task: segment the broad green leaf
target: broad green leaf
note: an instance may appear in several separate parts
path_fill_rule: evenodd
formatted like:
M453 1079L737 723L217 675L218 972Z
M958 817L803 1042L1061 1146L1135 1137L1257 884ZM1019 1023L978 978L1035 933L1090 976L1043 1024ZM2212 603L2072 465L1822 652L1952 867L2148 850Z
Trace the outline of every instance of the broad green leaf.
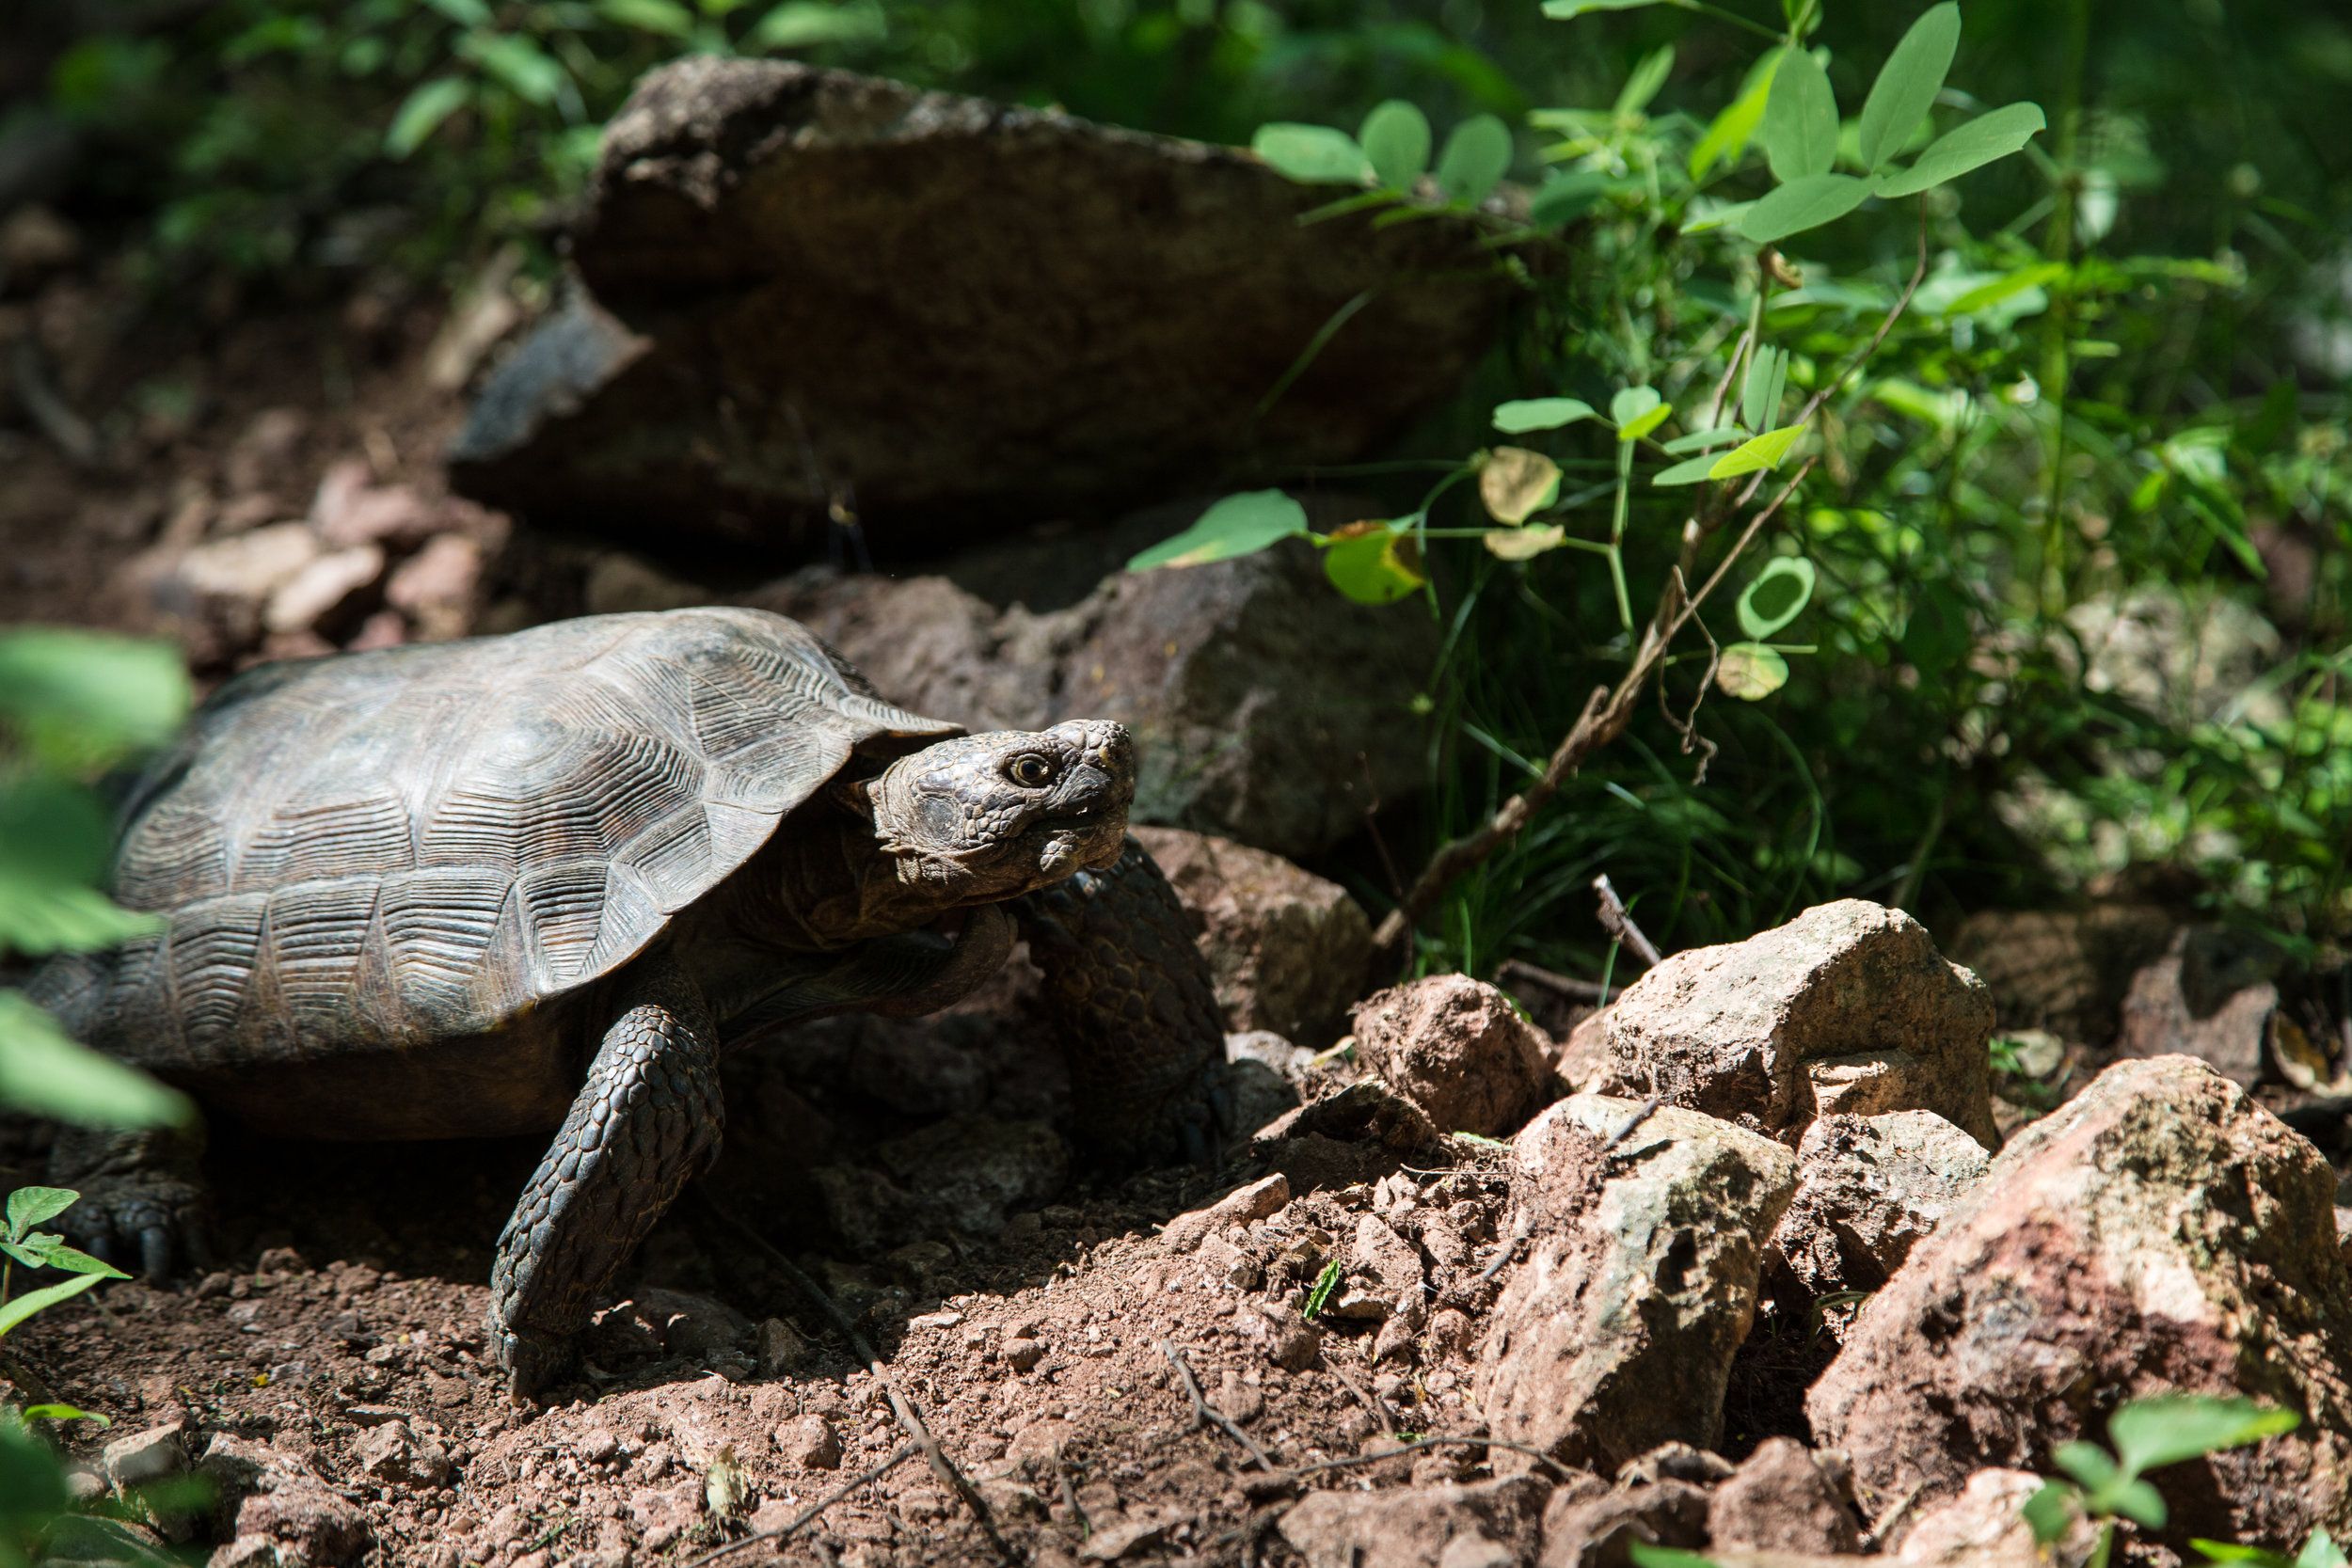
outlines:
M1301 182L1359 183L1369 178L1373 170L1361 146L1344 133L1329 127L1292 122L1273 122L1261 126L1252 139L1251 150L1283 176Z
M1590 12L1629 10L1666 2L1665 0L1544 0L1541 9L1544 16L1553 20L1568 20Z
M1662 443L1664 451L1676 454L1702 451L1733 444L1744 438L1746 432L1735 427L1720 427L1684 434Z
M1634 115L1645 109L1669 77L1676 56L1674 47L1670 44L1661 47L1645 56L1635 68L1613 106L1613 112L1620 118Z
M60 1242L46 1248L44 1266L56 1271L79 1275L91 1275L113 1278L130 1278L128 1274L104 1261Z
M1774 557L1742 593L1737 604L1738 618L1744 633L1751 639L1760 641L1768 640L1803 613L1816 587L1816 569L1809 560L1800 557Z
M63 1212L78 1200L80 1194L72 1190L43 1186L27 1186L14 1190L7 1199L6 1213L8 1234L10 1240L23 1240L31 1229Z
M2306 1541L2294 1560L2293 1568L2352 1568L2344 1551L2324 1528L2315 1528Z
M2063 1482L2048 1481L2021 1506L2020 1514L2027 1524L2038 1545L2048 1546L2063 1537L2078 1516L2079 1506L2074 1489Z
M1930 145L1906 170L1886 169L1874 176L1870 188L1879 196L1891 198L1917 194L2017 151L2046 126L2043 113L2036 103L2017 103L1986 113L1953 129Z
M1777 467L1804 432L1805 426L1798 424L1769 431L1751 439L1715 460L1708 476L1712 479L1725 479Z
M1305 512L1295 499L1279 490L1261 490L1226 497L1210 507L1188 529L1130 559L1126 569L1134 573L1167 566L1192 566L1255 553L1287 538L1308 534Z
M1558 428L1597 417L1592 406L1579 399L1557 397L1506 402L1497 406L1492 415L1492 427L1506 434L1519 434Z
M186 1124L194 1119L193 1108L183 1096L128 1067L68 1038L52 1019L17 991L0 990L0 1105L84 1125L125 1128Z
M155 917L121 910L95 888L103 878L112 841L106 812L92 791L44 772L0 778L0 950L38 954L107 947L156 928Z
M84 1275L61 1283L24 1293L0 1306L0 1338L5 1336L35 1314L94 1287L103 1276L96 1275Z
M26 1419L72 1420L85 1420L96 1422L102 1430L112 1425L110 1418L101 1414L84 1411L68 1404L54 1402L28 1405L22 1413Z
M1859 119L1859 159L1866 168L1876 170L1899 150L1931 107L1945 81L1955 54L1961 32L1959 6L1947 0L1922 13L1886 59L1868 93Z
M2302 1418L2294 1410L2264 1405L2247 1398L2169 1393L2134 1401L2117 1410L2108 1422L2109 1436L2125 1469L2135 1475L2296 1429Z
M1655 475L1651 481L1653 487L1675 487L1698 483L1708 480L1714 462L1712 456L1701 455L1674 465Z
M432 8L463 26L473 27L487 27L493 21L492 13L485 0L426 0Z
M1378 182L1385 187L1408 192L1427 170L1433 144L1431 128L1424 115L1415 104L1400 100L1389 100L1372 109L1361 125L1359 140Z
M2052 1451L2053 1463L2089 1492L2112 1486L2122 1473L2114 1458L2104 1449L2095 1444L2082 1441L2071 1441L2057 1445Z
M1784 184L1753 204L1741 219L1740 232L1753 244L1770 244L1830 222L1853 210L1871 191L1871 184L1858 178L1836 174L1821 174Z
M385 153L396 160L406 159L451 116L471 100L472 85L457 77L444 76L425 81L409 93L395 115L385 137Z
M30 627L0 633L0 717L16 724L44 752L56 750L44 742L62 736L86 755L67 754L74 762L106 761L125 751L167 739L187 711L193 691L180 654L168 644L62 628Z
M0 1242L0 1253L27 1268L38 1269L43 1266L44 1253L41 1247L32 1243L40 1238L31 1238L25 1243L11 1241Z
M1751 358L1742 386L1740 420L1751 430L1761 431L1771 428L1777 415L1784 392L1789 358L1788 351L1769 345L1760 345Z
M1462 122L1449 135L1435 172L1438 184L1454 201L1473 204L1483 199L1498 183L1510 166L1514 150L1511 131L1500 118L1484 113Z
M53 1519L65 1513L71 1502L62 1457L45 1441L22 1422L0 1419L0 1499L6 1499L1 1516L11 1525L30 1519ZM0 1534L0 1552L15 1547L19 1543Z
M519 35L477 31L467 34L459 40L458 53L483 69L528 103L542 106L554 104L569 81L565 69L532 40Z
M2262 1568L2296 1568L2296 1564L2282 1555L2256 1545L2233 1543L2226 1543L2192 1537L2189 1544L2210 1563L2257 1563Z
M1723 650L1716 676L1718 686L1727 694L1745 701L1756 701L1772 694L1786 685L1789 673L1786 660L1777 651L1758 643L1745 641L1730 644Z
M889 34L885 13L875 0L855 0L849 4L828 4L816 0L787 0L766 12L745 34L740 46L745 54L767 53L836 43L876 41Z
M1529 222L1536 228L1549 229L1562 227L1592 209L1615 182L1610 175L1593 170L1577 170L1553 174L1530 198Z
M1653 388L1646 386L1631 386L1620 389L1612 397L1611 417L1613 423L1621 426L1660 406L1662 401L1661 394Z
M1785 50L1769 51L1751 71L1737 98L1716 116L1689 155L1688 171L1694 181L1702 179L1717 162L1738 163L1761 124L1772 81Z
M1502 560L1516 562L1527 560L1559 547L1565 540L1565 527L1551 524L1492 530L1484 534L1483 544L1488 552Z
M1410 535L1401 535L1383 523L1354 525L1359 531L1343 531L1327 545L1323 558L1326 576L1342 594L1356 602L1372 605L1389 605L1421 588L1428 580L1418 565L1416 548Z
M676 0L596 0L596 11L604 18L618 24L680 40L691 37L696 24L693 12Z
M1838 136L1838 116L1834 91L1821 66L1807 50L1788 49L1775 71L1761 121L1760 134L1772 173L1783 184L1828 174L1835 161Z
M1621 444L1635 441L1653 431L1672 417L1674 411L1670 405L1661 402L1621 423L1616 437Z
M2094 1509L2124 1517L2150 1528L2161 1528L2167 1522L2169 1511L2160 1494L2145 1480L2125 1479L2088 1499Z
M1562 471L1548 456L1526 449L1504 446L1490 451L1479 473L1479 495L1489 515L1499 521L1516 526L1557 499Z

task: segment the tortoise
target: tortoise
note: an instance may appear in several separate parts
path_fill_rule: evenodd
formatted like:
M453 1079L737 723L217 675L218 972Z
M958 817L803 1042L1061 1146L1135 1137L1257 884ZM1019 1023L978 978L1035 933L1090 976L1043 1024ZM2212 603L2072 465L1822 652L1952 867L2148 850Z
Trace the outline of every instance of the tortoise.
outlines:
M518 1395L534 1396L569 1372L579 1335L630 1253L718 1147L723 1118L717 1062L726 1043L834 1011L920 1014L968 995L1027 936L1088 1130L1129 1156L1203 1151L1215 1135L1224 1037L1209 977L1172 891L1125 829L1136 779L1131 737L1108 721L980 735L894 707L818 637L787 617L751 609L707 608L585 617L498 636L263 665L224 684L126 797L111 886L120 903L159 916L157 931L108 955L53 960L32 989L84 1041L185 1088L209 1111L266 1132L342 1139L443 1138L559 1130L498 1242L488 1316L491 1341ZM161 1275L196 1259L201 1196L186 1140L111 1133L61 1139L55 1179L81 1189L84 1244Z

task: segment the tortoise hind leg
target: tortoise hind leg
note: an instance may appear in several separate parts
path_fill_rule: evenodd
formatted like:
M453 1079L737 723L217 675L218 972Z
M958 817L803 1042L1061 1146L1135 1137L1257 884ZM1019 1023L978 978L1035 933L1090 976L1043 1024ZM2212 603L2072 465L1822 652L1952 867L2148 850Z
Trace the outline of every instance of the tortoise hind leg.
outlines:
M1018 901L1023 928L1045 980L1043 1003L1061 1037L1085 1139L1132 1164L1179 1155L1196 1161L1214 1160L1228 1122L1223 1015L1185 911L1160 870L1132 835L1109 870L1083 873Z
M49 1156L50 1181L81 1196L57 1221L58 1227L75 1246L117 1266L135 1269L152 1282L160 1282L181 1269L209 1267L207 1193L198 1164L205 1144L201 1128L121 1130L60 1127Z
M578 1337L626 1260L683 1188L717 1153L723 1124L715 1032L700 993L671 960L642 959L560 1132L527 1186L499 1243L487 1323L500 1362L512 1375L517 1396L532 1398L571 1370Z

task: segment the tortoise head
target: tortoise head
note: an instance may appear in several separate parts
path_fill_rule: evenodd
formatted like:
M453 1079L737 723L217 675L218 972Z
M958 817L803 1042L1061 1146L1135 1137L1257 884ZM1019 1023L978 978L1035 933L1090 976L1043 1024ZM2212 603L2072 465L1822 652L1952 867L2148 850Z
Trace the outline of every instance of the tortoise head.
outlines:
M1133 743L1122 724L1082 720L1040 732L996 732L941 741L898 760L864 787L882 847L895 861L899 883L938 893L943 903L967 905L1004 900L1059 881L1079 870L1107 868L1120 854L1136 780Z

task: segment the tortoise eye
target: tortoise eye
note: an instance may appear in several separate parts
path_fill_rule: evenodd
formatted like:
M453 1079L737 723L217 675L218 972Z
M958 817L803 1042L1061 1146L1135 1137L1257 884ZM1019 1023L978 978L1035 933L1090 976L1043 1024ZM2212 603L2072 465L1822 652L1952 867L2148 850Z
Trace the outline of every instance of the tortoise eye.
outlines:
M1013 759L1008 766L1008 775L1015 784L1031 788L1041 787L1050 783L1056 770L1048 760L1036 754L1025 754Z

